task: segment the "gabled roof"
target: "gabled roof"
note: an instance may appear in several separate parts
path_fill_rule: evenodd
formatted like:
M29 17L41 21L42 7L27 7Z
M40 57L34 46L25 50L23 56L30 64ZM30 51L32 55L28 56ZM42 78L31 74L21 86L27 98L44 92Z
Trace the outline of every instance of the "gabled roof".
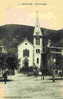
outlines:
M24 43L28 43L32 46L34 45L30 42L29 41L26 37L18 46L18 47Z

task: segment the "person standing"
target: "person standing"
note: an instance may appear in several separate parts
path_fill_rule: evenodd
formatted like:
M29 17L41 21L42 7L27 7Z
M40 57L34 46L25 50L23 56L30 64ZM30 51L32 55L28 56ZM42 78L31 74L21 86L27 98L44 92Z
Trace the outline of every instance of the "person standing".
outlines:
M8 71L5 71L3 74L4 83L6 84L7 80Z

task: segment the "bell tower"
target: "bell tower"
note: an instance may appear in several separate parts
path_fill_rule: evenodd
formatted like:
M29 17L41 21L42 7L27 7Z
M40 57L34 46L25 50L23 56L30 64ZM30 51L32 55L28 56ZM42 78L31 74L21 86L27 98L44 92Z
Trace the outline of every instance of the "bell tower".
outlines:
M34 53L34 61L35 67L36 65L39 69L41 65L41 55L43 51L42 38L42 32L40 28L39 19L39 14L37 10L36 15L36 21L34 29L33 39Z

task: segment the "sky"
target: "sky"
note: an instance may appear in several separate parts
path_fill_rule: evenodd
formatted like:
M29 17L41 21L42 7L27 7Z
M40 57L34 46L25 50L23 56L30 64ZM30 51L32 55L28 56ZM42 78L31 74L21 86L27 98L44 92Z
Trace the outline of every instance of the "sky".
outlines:
M15 24L28 25L33 26L35 25L36 17L36 11L40 12L39 13L39 20L40 26L45 28L57 30L59 29L63 29L63 0L0 0L0 26L6 24Z

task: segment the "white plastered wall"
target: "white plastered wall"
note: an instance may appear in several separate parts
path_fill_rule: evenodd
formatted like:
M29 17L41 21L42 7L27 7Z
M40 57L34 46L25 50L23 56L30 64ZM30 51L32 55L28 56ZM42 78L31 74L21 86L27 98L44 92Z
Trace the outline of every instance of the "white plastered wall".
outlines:
M26 58L29 60L28 64L29 62L29 66L33 66L33 47L32 42L31 44L28 40L24 40L18 47L18 59L21 61L19 63L22 68L24 64L23 64L25 57L23 57L23 50L27 49L28 51L29 49L29 57ZM25 44L26 42L27 44L28 45Z

